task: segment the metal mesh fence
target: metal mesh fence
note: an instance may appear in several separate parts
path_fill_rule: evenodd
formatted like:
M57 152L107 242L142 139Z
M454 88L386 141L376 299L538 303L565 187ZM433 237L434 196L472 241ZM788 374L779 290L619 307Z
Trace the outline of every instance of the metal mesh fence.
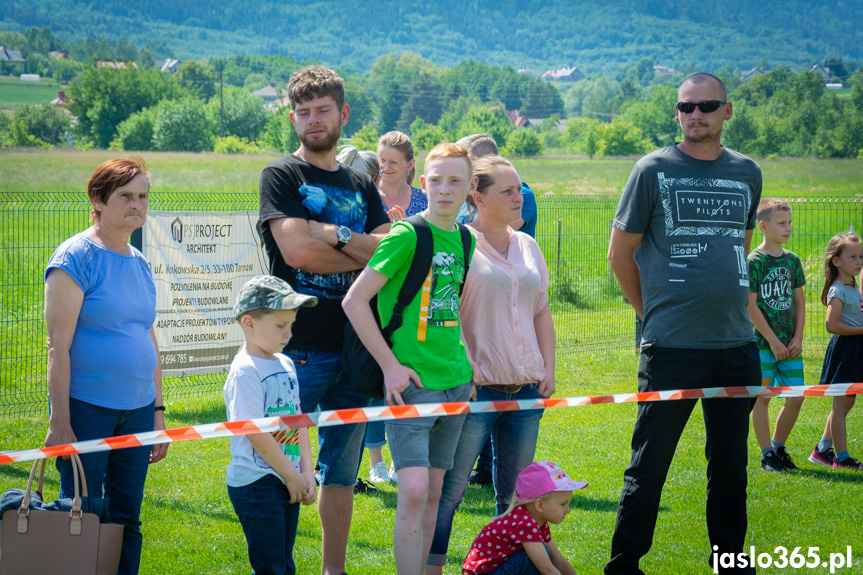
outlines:
M0 263L4 272L0 292L0 415L35 416L47 413L45 331L43 313L44 267L54 250L62 242L88 226L89 203L82 193L4 192L0 194ZM615 196L538 196L539 221L536 238L546 258L550 276L549 299L554 317L558 356L614 349L635 348L635 314L626 302L605 258L611 222L619 199ZM818 197L791 197L795 230L787 248L801 256L808 280L805 343L809 350L823 352L829 337L824 330L824 310L819 301L823 278L821 269L824 247L831 236L852 226L857 230L863 229L863 198ZM215 212L254 211L258 209L258 194L225 194L181 193L151 195L150 210ZM165 401L217 392L223 385L224 373L165 378L164 387ZM753 239L753 247L762 241L757 230Z

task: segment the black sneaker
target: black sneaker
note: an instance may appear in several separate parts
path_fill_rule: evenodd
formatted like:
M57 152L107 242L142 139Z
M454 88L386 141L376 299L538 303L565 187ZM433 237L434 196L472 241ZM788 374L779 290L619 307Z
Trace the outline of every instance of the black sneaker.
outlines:
M788 471L783 464L778 455L775 451L769 452L761 458L761 468L766 471L784 472Z
M471 474L469 478L469 485L491 485L493 482L492 475L491 471L483 469L474 469Z
M788 454L784 446L774 449L780 461L785 468L790 471L797 470L798 468L794 463L792 459Z
M377 493L381 490L372 485L363 481L361 478L357 478L357 483L354 487L354 494L364 494L368 495Z
M863 465L856 459L852 457L849 457L841 461L837 456L833 462L833 467L837 469L846 469L863 470Z

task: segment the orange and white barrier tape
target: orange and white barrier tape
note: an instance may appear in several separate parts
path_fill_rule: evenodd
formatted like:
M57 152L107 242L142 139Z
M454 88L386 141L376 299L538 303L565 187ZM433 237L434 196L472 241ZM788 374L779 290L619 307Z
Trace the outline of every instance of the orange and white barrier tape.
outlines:
M49 458L77 453L82 454L181 441L275 432L279 430L342 425L399 419L448 415L572 407L602 404L723 398L770 397L819 397L863 394L863 383L783 387L765 387L759 386L721 387L595 396L499 401L436 403L357 408L316 412L290 416L205 424L84 441L49 447L15 451L0 451L0 464Z

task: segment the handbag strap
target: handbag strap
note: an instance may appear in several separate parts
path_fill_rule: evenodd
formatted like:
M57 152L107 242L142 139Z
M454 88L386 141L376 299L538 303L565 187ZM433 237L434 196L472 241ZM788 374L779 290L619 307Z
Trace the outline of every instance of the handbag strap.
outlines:
M81 493L87 498L88 493L86 479L82 462L77 454L71 454L74 485L74 496L70 513L70 535L80 535L83 515ZM27 533L29 525L29 517L33 483L37 467L41 467L37 492L41 494L45 468L47 460L43 459L33 463L26 487L25 493L18 511L16 530L19 534Z

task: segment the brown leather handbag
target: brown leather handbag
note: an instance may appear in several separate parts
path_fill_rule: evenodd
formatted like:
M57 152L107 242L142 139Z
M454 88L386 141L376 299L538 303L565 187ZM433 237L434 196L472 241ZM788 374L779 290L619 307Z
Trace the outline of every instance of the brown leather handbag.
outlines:
M82 497L88 497L86 480L80 457L72 454L75 495L70 511L53 511L31 508L32 485L39 462L34 462L20 508L4 511L0 525L0 575L115 575L119 564L123 533L123 525L102 522L96 513L82 512ZM37 492L41 494L46 461L42 459Z

